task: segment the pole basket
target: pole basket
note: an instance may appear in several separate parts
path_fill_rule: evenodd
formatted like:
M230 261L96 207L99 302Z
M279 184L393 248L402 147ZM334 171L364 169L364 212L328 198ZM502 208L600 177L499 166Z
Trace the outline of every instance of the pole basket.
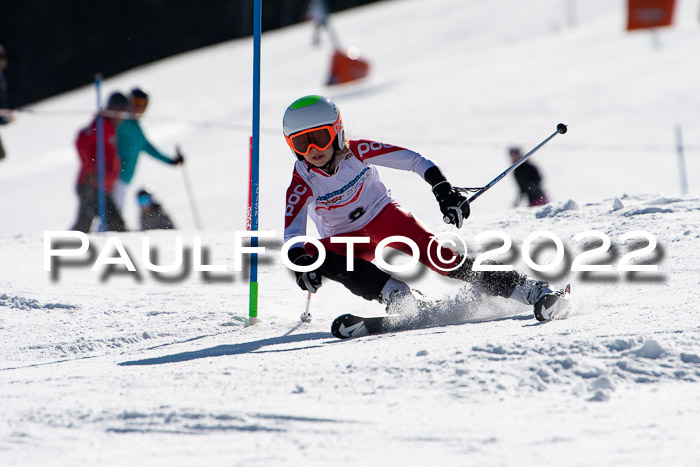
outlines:
M332 57L330 74L328 80L327 85L335 85L350 82L364 78L368 75L370 66L367 61L360 59L360 54L358 49L354 48L350 48L347 53L337 49L334 52Z

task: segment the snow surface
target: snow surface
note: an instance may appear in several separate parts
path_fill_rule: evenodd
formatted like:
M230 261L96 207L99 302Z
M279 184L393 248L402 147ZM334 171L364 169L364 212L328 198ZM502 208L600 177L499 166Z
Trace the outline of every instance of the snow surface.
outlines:
M330 46L312 47L308 23L263 35L261 177L261 230L273 230L260 270L260 323L247 328L248 275L234 272L233 231L245 229L248 146L252 104L251 40L234 41L168 59L107 80L104 93L146 84L154 96L143 125L150 139L168 153L181 144L205 229L196 231L181 171L143 156L128 200L139 186L150 184L182 230L117 234L139 271L90 267L108 236L91 234L91 254L49 273L43 270L44 231L68 229L78 208L73 186L79 165L72 143L78 129L89 122L96 97L90 87L41 102L1 131L9 156L0 165L0 376L0 463L12 465L700 465L700 196L700 115L698 2L679 0L672 29L625 34L624 2L551 0L467 2L455 0L385 2L345 12L332 18L343 42L359 47L372 64L372 76L365 83L325 89ZM558 285L572 282L574 297L569 318L540 325L527 308L502 298L468 304L460 298L470 293L459 284L423 271L402 277L429 296L449 302L445 325L342 342L329 335L331 319L344 312L383 313L380 304L363 302L329 280L311 300L312 323L298 323L306 298L279 259L285 193L293 162L281 135L280 118L288 103L309 92L329 95L340 105L350 137L372 138L416 149L439 163L457 186L483 186L508 165L505 149L516 141L529 150L552 132L560 120L570 127L534 156L554 202L542 208L512 208L516 184L508 177L473 204L473 215L460 232L473 254L485 251L474 235L496 229L513 238L512 254L499 258L530 274L519 252L528 234L547 229L563 240L567 255L562 267L541 276ZM570 272L571 263L581 250L599 246L591 236L577 243L573 237L594 229L610 237L613 249L593 262L617 266L622 256L647 244L638 237L622 240L629 231L648 231L659 243L643 262L659 265L659 272ZM411 173L385 170L382 176L397 198L436 232L456 230L445 226L427 185ZM148 238L161 265L173 261L177 236L183 239L188 266L172 273L153 274L143 266L143 237ZM690 195L680 196L674 134L677 124L683 128ZM228 272L192 272L194 238L200 237L209 264L226 265ZM136 204L128 202L126 221L136 227ZM545 248L538 261L547 262L552 252Z

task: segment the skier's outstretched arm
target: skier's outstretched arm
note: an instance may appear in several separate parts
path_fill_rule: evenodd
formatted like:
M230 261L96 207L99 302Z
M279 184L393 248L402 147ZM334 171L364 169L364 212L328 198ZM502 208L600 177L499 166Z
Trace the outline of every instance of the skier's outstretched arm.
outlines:
M366 163L410 171L420 174L431 186L438 202L446 223L454 224L460 229L464 220L469 217L470 211L468 200L461 192L454 190L441 170L435 163L418 153L404 148L366 140L351 141L351 149L362 161Z

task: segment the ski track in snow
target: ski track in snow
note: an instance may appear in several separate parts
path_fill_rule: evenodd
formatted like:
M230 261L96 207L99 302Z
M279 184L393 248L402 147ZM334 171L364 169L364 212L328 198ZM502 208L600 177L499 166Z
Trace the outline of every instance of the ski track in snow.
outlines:
M443 299L434 327L343 341L330 337L329 323L341 310L315 303L313 323L295 326L283 314L270 316L254 327L244 328L243 313L229 313L223 306L203 313L194 305L204 297L184 298L202 285L192 278L168 293L146 280L148 292L129 302L95 302L92 296L106 284L94 278L77 296L52 300L42 291L37 298L4 293L0 297L0 325L7 338L2 345L4 360L0 373L8 390L3 398L8 403L5 450L54 443L73 432L96 432L96 439L112 436L175 436L185 446L182 436L206 435L209 443L233 434L253 442L274 442L303 459L303 449L311 449L315 463L330 459L310 440L341 436L358 441L369 425L386 441L383 447L394 453L409 446L423 455L440 445L440 457L450 460L460 452L487 452L508 436L484 421L477 424L492 435L474 433L466 421L447 421L452 413L489 418L475 404L499 413L498 399L533 405L533 397L551 401L552 407L625 403L630 396L688 386L694 388L700 380L700 329L697 309L688 309L683 294L674 294L661 314L654 296L671 281L676 288L698 283L697 277L682 273L700 257L700 252L685 247L696 244L700 229L695 213L700 205L697 198L668 199L651 196L619 197L625 207L614 209L614 199L585 204L570 200L536 210L518 209L506 220L495 218L481 227L506 231L518 242L542 218L550 219L568 249L575 251L572 240L584 224L615 238L632 229L654 231L664 254L658 258L661 271L654 280L579 280L570 272L556 281L572 280L573 300L568 319L539 324L526 309L498 298L473 302L467 287L464 296L440 281L433 290ZM593 426L580 419L578 429L567 428L569 435L551 435L549 448L578 439ZM59 283L65 288L90 278L86 270L63 271ZM336 406L334 394L340 393L348 404L371 408L373 414ZM104 386L121 387L120 394L104 398L88 395ZM252 457L265 464L285 461L271 453ZM511 412L536 420L542 416L512 405ZM33 323L52 326L50 332L26 333ZM433 415L457 431L444 432L433 424ZM64 454L64 459L84 462L91 457ZM634 316L655 324L637 329ZM396 424L411 414L413 422L401 429ZM183 312L183 302L189 302L198 313ZM427 401L421 393L442 401L438 406ZM48 429L53 434L48 442L38 439ZM245 392L265 394L261 403ZM411 410L411 401L431 408ZM223 233L214 247L229 241ZM115 450L119 441L102 441ZM381 313L381 308L367 308L368 313ZM435 430L431 436L417 425ZM342 455L333 462L351 462ZM258 371L249 373L251 359ZM647 210L663 204L664 211ZM630 303L630 290L639 295ZM686 442L681 434L673 442ZM128 281L117 276L108 281ZM617 409L629 416L629 408ZM432 284L431 277L419 281Z

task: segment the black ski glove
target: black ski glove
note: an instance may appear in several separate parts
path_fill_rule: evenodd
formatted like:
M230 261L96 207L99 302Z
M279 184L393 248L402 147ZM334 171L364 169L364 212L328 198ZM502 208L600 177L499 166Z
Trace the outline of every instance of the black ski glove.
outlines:
M437 200L440 206L444 221L449 224L454 224L457 228L461 228L463 221L469 217L470 211L469 203L466 197L460 192L454 189L438 166L431 166L424 174L423 178L431 185L433 193Z
M305 272L299 272L295 271L297 284L303 290L308 291L311 293L316 293L322 284L322 276L318 268L314 270ZM313 264L317 259L307 254L304 254L293 260L293 264L300 266L307 266Z
M445 180L433 185L433 192L439 204L445 222L449 224L454 224L457 228L461 228L464 220L468 218L470 214L470 209L468 200L462 193L456 190Z

